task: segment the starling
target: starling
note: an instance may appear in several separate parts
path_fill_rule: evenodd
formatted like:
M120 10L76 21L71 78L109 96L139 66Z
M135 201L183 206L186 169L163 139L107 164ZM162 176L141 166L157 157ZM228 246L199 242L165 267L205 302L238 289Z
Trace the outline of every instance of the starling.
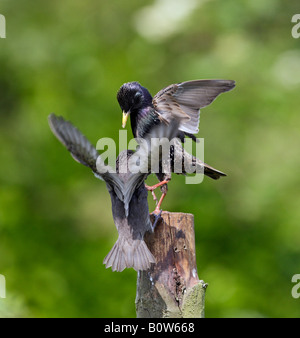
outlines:
M113 219L119 234L119 237L112 249L103 261L107 268L111 267L113 271L120 271L132 267L136 270L145 270L149 268L151 263L155 263L155 259L144 242L143 238L146 231L152 232L153 228L150 219L147 198L148 191L146 189L141 175L132 175L129 171L123 174L119 173L119 167L124 164L128 163L128 159L133 155L133 151L124 151L120 153L116 161L116 173L112 169L107 170L98 152L84 136L69 122L52 114L49 117L49 124L54 134L59 140L69 151L75 160L91 168L96 177L105 181L108 190L111 198ZM133 190L129 197L127 213L125 209L124 194L126 190ZM127 187L128 180L130 180L131 187Z
M150 164L149 160L151 156L149 150L154 153L159 152L159 148L149 146L152 137L159 137L163 134L172 138L177 131L178 123L171 122L167 131L163 130L166 127L156 127L145 139L148 143L141 144L136 152L129 150L125 150L120 153L116 161L116 170L105 165L101 157L95 148L80 131L69 122L65 120L61 117L51 114L48 119L51 130L58 139L68 150L75 160L91 169L96 177L105 181L108 190L111 198L113 219L119 234L118 240L103 261L107 268L111 267L113 271L121 271L125 268L133 267L136 271L143 270L150 268L151 263L155 263L155 259L144 242L144 235L147 231L152 232L161 214L154 215L155 219L154 224L151 224L147 199L148 191L145 186L144 181L150 173ZM139 162L139 171L134 173L131 172L130 164ZM173 131L173 135L169 134Z
M147 89L143 87L137 82L130 82L122 85L117 94L117 99L123 112L122 126L125 127L129 114L131 117L131 126L134 137L139 138L143 138L151 130L154 125L162 123L169 123L174 115L181 117L181 122L178 128L178 136L182 141L185 135L195 139L194 135L198 133L199 129L200 113L200 108L203 108L210 104L220 94L235 88L235 82L231 80L194 80L177 84L173 84L159 91L153 98Z
M130 82L122 85L117 94L117 99L123 112L122 127L125 127L129 114L130 116L132 132L135 138L145 138L155 126L163 124L168 125L172 119L180 119L176 136L183 142L186 135L196 141L195 134L199 132L200 109L208 105L220 94L235 88L235 82L230 80L194 80L171 85L158 92L153 98L147 89L136 82ZM192 161L197 169L201 168L204 174L213 179L218 179L226 174L210 166L191 155L187 153L178 141L171 151L174 156L182 156ZM160 183L151 187L146 187L152 192L160 185L163 193L161 198L155 211L158 212L162 201L166 195L167 189L167 182L172 178L160 171L156 173ZM155 200L155 194L153 194Z

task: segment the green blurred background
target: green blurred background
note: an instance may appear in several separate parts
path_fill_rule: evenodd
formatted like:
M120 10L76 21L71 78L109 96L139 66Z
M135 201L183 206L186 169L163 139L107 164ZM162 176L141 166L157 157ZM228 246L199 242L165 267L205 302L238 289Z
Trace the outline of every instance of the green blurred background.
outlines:
M226 173L228 177L219 181L213 181L206 177L201 185L185 185L183 176L174 176L164 205L165 210L193 213L195 217L198 273L200 278L209 284L206 295L206 317L300 317L300 300L291 296L292 276L300 271L300 216L299 137L300 41L291 36L291 17L300 11L297 0L226 0L158 0L66 1L1 0L0 13L6 16L6 39L0 39L0 271L6 278L6 299L0 299L0 317L135 317L136 272L131 268L116 274L101 263L117 238L110 207L110 198L104 183L96 179L88 169L76 163L51 133L46 118L52 111L70 120L95 144L100 137L118 138L118 132L121 127L121 112L116 99L116 91L125 82L137 80L154 94L169 84L198 78L220 78L236 80L237 86L234 91L222 95L210 106L202 110L199 137L205 137L205 161ZM149 195L150 209L155 207Z

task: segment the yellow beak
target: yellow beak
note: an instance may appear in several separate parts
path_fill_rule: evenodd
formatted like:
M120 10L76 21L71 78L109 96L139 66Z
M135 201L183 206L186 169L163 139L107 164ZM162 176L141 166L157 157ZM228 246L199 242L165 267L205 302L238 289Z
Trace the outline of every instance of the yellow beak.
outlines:
M123 112L122 123L122 127L125 128L129 114L127 111L127 114L124 110Z

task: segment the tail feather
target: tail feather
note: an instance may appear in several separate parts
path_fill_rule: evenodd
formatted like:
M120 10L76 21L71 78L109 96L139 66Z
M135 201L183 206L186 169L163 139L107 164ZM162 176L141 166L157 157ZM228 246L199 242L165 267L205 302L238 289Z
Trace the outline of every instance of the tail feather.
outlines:
M154 257L143 240L134 240L133 243L128 243L125 239L119 238L111 250L108 254L104 259L103 264L105 264L107 268L111 267L113 271L117 271L121 272L126 268L133 268L137 271L142 270L146 270L150 268L151 264L156 262Z
M114 244L114 245L112 249L109 253L105 258L103 262L105 265L106 263L106 268L112 267L112 270L115 271L123 271L126 267L126 263L124 258L121 252L120 253L120 249L118 241Z
M151 264L151 263L155 263L156 261L154 257L143 240L142 239L136 249L136 253L134 253L133 260L133 268L138 271L139 270L146 270L150 268Z
M211 178L216 180L223 176L227 176L226 174L206 164L204 164L204 173L205 175L210 177Z
M211 178L216 180L223 176L227 176L226 174L210 166L186 151L182 146L179 140L175 140L174 145L174 163L179 166L179 170L182 165L182 172L185 173L195 173L193 172L202 173Z

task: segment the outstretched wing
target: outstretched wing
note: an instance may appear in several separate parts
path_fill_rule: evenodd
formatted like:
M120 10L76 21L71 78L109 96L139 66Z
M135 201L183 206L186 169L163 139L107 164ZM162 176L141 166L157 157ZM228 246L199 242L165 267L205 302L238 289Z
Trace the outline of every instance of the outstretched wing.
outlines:
M58 117L54 114L50 114L48 118L50 128L54 134L58 139L67 149L71 154L74 159L78 162L90 168L95 172L97 171L96 166L96 162L99 155L97 151L80 131L69 122L64 120L62 117Z
M79 130L68 121L64 121L63 117L58 117L54 114L50 114L48 118L50 128L59 141L66 147L76 161L86 166L91 168L95 175L99 178L105 181L110 188L114 189L116 193L121 200L123 199L122 188L122 183L117 174L113 172L113 170L105 165L96 149Z
M200 109L208 105L220 94L235 88L235 81L229 80L194 80L171 85L163 89L156 94L153 99L153 103L155 110L169 123L175 111L182 117L182 121L179 127L179 130L191 134L197 134L199 130Z

